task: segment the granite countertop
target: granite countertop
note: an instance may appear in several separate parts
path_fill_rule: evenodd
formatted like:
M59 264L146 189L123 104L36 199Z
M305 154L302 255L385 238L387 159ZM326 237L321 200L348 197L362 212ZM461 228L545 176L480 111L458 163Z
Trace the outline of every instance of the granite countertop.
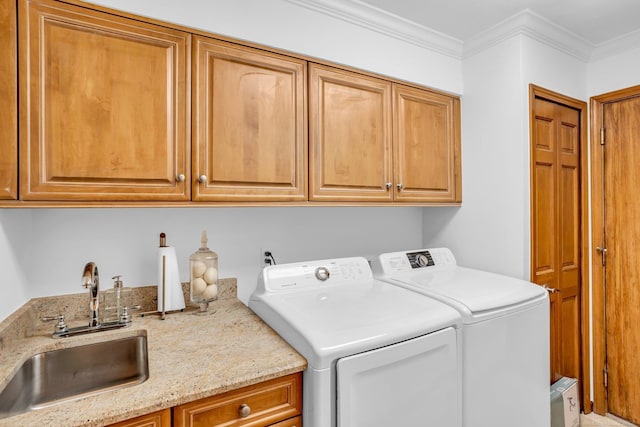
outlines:
M4 387L14 373L26 359L39 352L143 334L147 336L149 367L149 377L144 383L47 407L0 420L0 426L102 426L282 376L304 370L307 361L292 348L235 296L235 279L224 279L221 284L220 298L212 303L208 315L197 315L194 308L168 314L163 321L157 315L135 316L131 327L110 331L59 339L52 339L53 324L41 324L38 318L45 314L41 310L51 310L52 301L30 301L0 325L0 390ZM224 291L225 287L232 290L232 295Z

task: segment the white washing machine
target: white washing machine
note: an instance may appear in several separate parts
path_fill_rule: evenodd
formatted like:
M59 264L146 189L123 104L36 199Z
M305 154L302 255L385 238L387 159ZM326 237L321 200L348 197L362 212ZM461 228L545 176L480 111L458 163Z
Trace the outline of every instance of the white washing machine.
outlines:
M308 427L417 427L422 426L461 427L461 360L459 349L461 315L447 305L373 278L369 264L364 258L354 257L270 266L265 268L259 277L257 287L249 301L249 307L307 359L308 367L303 374L303 426Z
M439 300L455 308L462 315L463 427L548 427L550 423L549 382L549 302L547 292L542 288L529 282L497 274L457 266L455 258L448 248L436 248L383 254L372 261L374 275L388 282Z

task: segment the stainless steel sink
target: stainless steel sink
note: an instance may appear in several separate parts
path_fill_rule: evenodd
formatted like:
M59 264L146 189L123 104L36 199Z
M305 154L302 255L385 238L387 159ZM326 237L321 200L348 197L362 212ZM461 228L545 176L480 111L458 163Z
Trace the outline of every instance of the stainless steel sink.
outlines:
M36 354L24 362L7 385L0 393L0 419L63 402L95 394L144 382L149 377L146 334L68 348L44 352Z

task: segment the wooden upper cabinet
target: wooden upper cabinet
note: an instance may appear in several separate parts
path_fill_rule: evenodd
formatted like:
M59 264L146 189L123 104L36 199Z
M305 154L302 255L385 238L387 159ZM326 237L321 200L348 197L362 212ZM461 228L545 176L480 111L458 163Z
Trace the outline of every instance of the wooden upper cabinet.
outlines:
M202 37L194 36L193 55L193 123L192 168L194 177L192 198L197 201L307 201L307 134L306 61L251 48Z
M316 64L309 64L310 94L310 153L309 158L310 200L321 201L360 201L383 202L392 200L392 127L391 104L392 84L387 81Z
M310 200L326 201L365 202L453 203L461 201L460 159L460 117L459 98L321 65L310 64Z
M460 156L460 110L458 98L398 84L394 84L394 166L395 200L405 202L425 202L444 203L461 201Z
M18 108L17 73L17 38L16 5L15 0L0 0L0 47L0 95L0 199L18 199Z
M116 201L139 200L188 200L190 196L190 128L188 124L188 110L190 99L190 33L175 30L55 1L19 1L20 89L20 198L27 200L81 200Z

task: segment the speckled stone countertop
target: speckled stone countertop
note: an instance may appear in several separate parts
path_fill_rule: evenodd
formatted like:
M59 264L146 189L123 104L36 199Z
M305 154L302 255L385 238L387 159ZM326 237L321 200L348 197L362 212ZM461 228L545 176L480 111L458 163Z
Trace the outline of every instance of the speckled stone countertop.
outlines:
M306 369L306 360L284 341L245 305L235 297L235 279L223 279L220 284L220 298L212 303L208 315L195 315L196 307L191 307L182 312L169 313L163 321L157 315L135 316L131 327L122 329L59 339L52 339L53 324L42 324L38 319L44 315L57 313L57 303L65 301L65 306L76 298L84 303L80 307L87 307L86 295L43 298L31 300L0 324L0 390L4 387L23 362L34 354L45 351L131 336L147 334L149 377L144 383L58 404L0 420L0 426L102 426L160 410L289 374ZM150 297L142 305L148 307L154 303ZM70 327L77 324L67 321Z

